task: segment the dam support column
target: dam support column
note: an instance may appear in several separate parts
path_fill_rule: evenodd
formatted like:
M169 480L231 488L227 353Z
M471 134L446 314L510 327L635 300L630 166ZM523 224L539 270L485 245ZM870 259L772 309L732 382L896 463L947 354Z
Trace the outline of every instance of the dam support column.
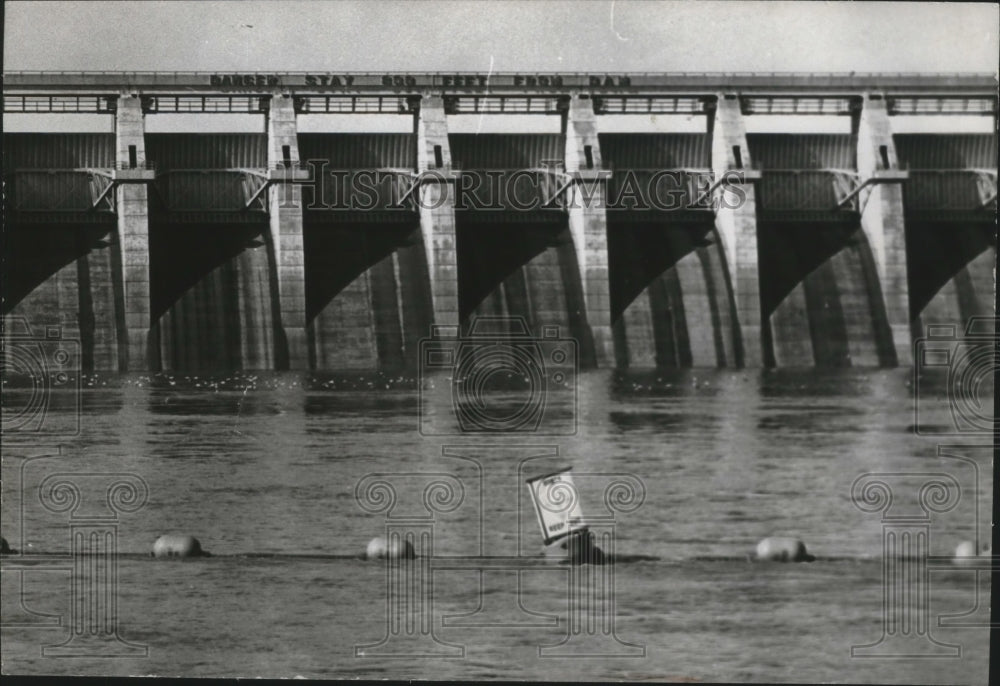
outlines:
M745 124L738 95L730 93L719 93L714 118L710 120L712 148L712 168L716 182L728 174L735 182L738 178L743 182L736 187L724 186L716 193L717 205L715 224L724 246L725 256L738 322L740 352L736 354L737 365L755 367L764 364L762 345L762 327L769 324L762 321L759 274L755 189L751 182L760 176L760 172L752 168Z
M897 365L912 365L912 346L910 325L906 241L902 183L873 183L866 200L862 195L861 226L873 252L887 318L891 330ZM885 96L880 93L866 93L860 115L856 117L854 126L857 137L857 165L861 181L880 177L901 178Z
M123 316L119 317L119 370L124 371L146 371L156 364L151 358L148 342L151 322L148 188L142 179L152 177L152 172L145 169L144 117L139 96L123 94L117 98L116 125L116 168L112 174L118 183L116 190L117 233L121 262L121 277L123 300Z
M615 358L611 325L610 289L606 205L606 172L602 174L602 163L596 119L592 100L574 95L570 98L565 125L566 138L564 163L566 172L575 178L574 193L569 202L568 221L576 253L586 311L585 315L593 340L595 362L598 367L613 366Z
M417 140L417 171L421 175L419 203L420 224L429 275L434 324L440 326L458 326L460 317L459 308L458 275L454 184L456 178L451 168L451 158L447 123L443 99L440 95L423 95L416 120Z
M267 120L269 174L279 180L269 188L269 204L270 240L273 263L271 278L271 290L274 303L273 315L278 335L275 364L278 369L303 370L308 369L309 361L306 333L305 265L303 235L303 212L300 188L290 181L299 165L296 116L292 97L285 93L273 95L270 101Z

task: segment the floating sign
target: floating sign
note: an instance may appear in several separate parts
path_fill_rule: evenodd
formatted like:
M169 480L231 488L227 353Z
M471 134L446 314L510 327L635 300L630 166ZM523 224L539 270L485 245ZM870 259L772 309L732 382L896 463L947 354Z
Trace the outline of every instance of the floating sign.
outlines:
M587 529L580 503L579 493L573 481L571 469L566 469L549 475L536 477L526 480L533 501L545 544L549 544L576 531Z

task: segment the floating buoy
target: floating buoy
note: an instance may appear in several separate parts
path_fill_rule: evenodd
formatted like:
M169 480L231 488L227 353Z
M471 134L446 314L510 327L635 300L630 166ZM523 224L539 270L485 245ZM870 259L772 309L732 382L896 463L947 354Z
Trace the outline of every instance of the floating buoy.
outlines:
M366 559L382 559L386 558L395 559L412 559L416 557L412 544L408 541L394 536L389 544L384 537L376 537L370 541L367 546L365 555Z
M164 558L177 557L181 558L194 557L206 557L211 555L202 549L200 542L191 535L161 535L153 544L152 556L158 558Z
M966 564L970 562L974 559L981 556L990 556L990 550L988 545L981 550L979 550L975 542L967 540L960 542L956 547L952 560L953 564Z
M814 562L815 557L807 552L805 545L800 539L788 537L767 537L759 542L756 549L756 556L758 560L763 560L785 562Z
M608 561L603 551L594 544L594 534L588 530L581 530L545 546L544 553L546 557L554 561L567 562L574 565L587 564L601 565Z
M955 558L965 558L974 557L978 555L977 547L974 542L966 540L959 543L955 550L954 555Z

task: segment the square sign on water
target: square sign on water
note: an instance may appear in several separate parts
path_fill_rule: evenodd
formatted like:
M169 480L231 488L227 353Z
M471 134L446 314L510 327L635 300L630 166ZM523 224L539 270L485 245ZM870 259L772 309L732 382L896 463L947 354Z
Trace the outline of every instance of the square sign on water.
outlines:
M580 503L579 493L573 481L571 467L552 474L528 479L527 483L546 545L571 533L587 529Z

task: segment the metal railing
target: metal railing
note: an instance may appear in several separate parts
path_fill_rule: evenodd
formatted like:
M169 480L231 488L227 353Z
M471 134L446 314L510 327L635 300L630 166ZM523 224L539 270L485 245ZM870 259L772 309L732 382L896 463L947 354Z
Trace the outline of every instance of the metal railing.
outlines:
M445 99L445 111L450 114L554 114L566 111L565 98L545 96L450 96Z
M603 96L594 98L594 108L596 114L705 114L710 103L704 96L674 97L634 96Z
M964 98L950 97L889 97L888 102L888 110L891 115L916 115L939 114L975 115L996 115L998 106L996 97L968 97Z
M105 114L114 113L117 108L117 96L109 95L3 95L3 112L8 113L94 113Z
M341 114L364 113L404 114L410 114L416 111L416 107L404 96L339 96L335 95L327 96L314 95L312 96L297 96L294 100L295 112L302 114Z
M233 96L219 95L203 96L181 95L157 95L142 95L142 108L145 113L228 113L261 114L267 111L266 99L260 96Z
M741 98L741 108L743 113L748 115L759 114L773 114L848 115L860 109L861 101L859 97L825 97L762 95Z

